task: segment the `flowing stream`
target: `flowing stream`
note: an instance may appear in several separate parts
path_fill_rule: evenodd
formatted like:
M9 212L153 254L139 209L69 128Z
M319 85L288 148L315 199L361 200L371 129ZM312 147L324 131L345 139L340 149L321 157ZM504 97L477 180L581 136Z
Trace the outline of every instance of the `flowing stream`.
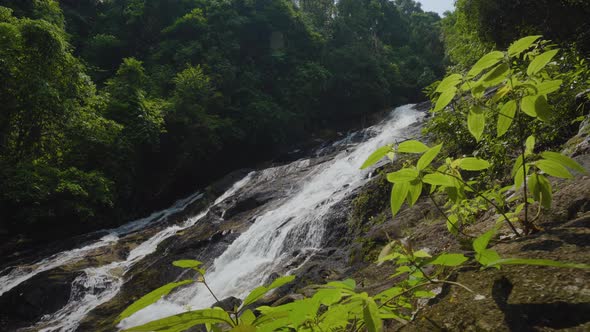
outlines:
M231 296L243 298L254 288L264 283L270 275L291 258L294 250L316 250L321 248L324 236L326 216L334 206L353 191L367 182L369 170L359 171L360 164L377 148L409 135L408 127L422 118L424 114L415 110L411 104L398 108L387 118L377 125L359 132L361 142L354 143L350 136L332 145L338 152L330 160L312 165L306 176L294 183L285 198L278 201L256 218L251 226L236 239L213 263L206 275L206 280L219 299ZM55 313L47 315L25 331L75 331L84 317L92 310L112 299L119 291L127 279L126 273L138 262L155 251L161 242L198 223L214 207L252 185L266 185L272 188L272 181L280 176L276 167L251 173L236 183L207 209L181 223L166 226L131 250L125 260L111 262L102 266L87 268L73 281L70 298L67 304ZM203 196L199 192L165 210L109 231L107 235L99 240L82 247L60 253L26 266L15 267L0 277L0 296L25 281L40 273L84 259L88 253L101 247L114 245L123 236L147 229L165 221L168 216L183 209ZM204 308L209 306L215 301L202 285L195 285L177 292L138 312L121 323L119 327L124 328L139 325L152 320L192 309ZM296 169L309 163L309 159L297 161L282 168L282 173L290 167Z

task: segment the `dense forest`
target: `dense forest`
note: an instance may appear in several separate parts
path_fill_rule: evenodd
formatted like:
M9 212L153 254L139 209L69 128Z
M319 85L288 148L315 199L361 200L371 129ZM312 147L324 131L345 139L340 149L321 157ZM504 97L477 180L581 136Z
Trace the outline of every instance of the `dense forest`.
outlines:
M24 234L23 241L36 234L61 236L115 225L170 203L234 169L253 165L258 161L271 159L297 146L304 146L315 137L333 137L334 130L364 123L368 114L393 106L422 100L421 89L443 75L444 65L439 15L423 11L415 1L357 0L328 1L250 0L111 0L107 1L1 0L0 13L1 104L0 133L1 233L14 240L14 234Z

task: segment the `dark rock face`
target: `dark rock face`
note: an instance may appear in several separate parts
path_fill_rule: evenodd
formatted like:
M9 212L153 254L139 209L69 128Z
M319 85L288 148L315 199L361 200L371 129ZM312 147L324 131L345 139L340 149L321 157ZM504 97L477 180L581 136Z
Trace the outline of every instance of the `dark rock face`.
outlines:
M239 308L242 303L242 300L232 296L215 303L210 307L214 308L212 307L218 307L223 309L226 311L232 311L236 308Z
M43 315L55 312L64 306L70 298L71 284L81 273L74 273L60 269L44 272L26 281L4 294L0 298L0 331L14 331L19 328L27 326L32 322L39 320Z

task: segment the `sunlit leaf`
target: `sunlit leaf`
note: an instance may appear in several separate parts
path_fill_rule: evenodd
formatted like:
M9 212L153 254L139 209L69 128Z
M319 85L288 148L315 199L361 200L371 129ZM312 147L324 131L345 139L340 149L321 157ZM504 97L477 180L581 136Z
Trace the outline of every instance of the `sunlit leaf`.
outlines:
M379 309L373 299L368 297L364 299L363 314L363 318L368 332L379 332L383 330L383 324L379 314Z
M554 92L559 90L563 81L561 80L551 80L549 81L545 81L540 84L537 85L537 94L542 95L547 95Z
M560 178L565 178L570 179L574 177L564 166L557 162L551 160L543 159L535 162L535 165L544 172L552 176Z
M379 161L384 157L390 152L392 151L392 147L389 145L380 148L371 154L363 164L360 169L365 169L373 165Z
M194 260L177 260L179 261L174 261L172 264L175 266L183 268L197 268L203 264L204 263Z
M428 174L424 176L423 181L424 183L428 183L428 184L446 187L455 187L456 183L454 178L450 176L438 173L434 173L432 174Z
M475 252L480 252L486 249L490 241L496 233L497 229L493 228L480 236L474 240L473 244L473 248Z
M398 152L403 153L423 153L429 149L426 145L419 141L413 140L408 140L410 141L405 141L399 144L397 150Z
M164 296L168 294L173 290L181 286L189 284L195 282L192 280L183 280L183 281L171 283L165 285L145 295L125 309L118 317L117 321L120 321L132 315L138 311L156 302Z
M587 173L585 169L581 165L571 158L568 157L560 153L547 151L540 154L545 159L553 161L571 169L584 174Z
M419 172L415 169L411 168L404 168L396 172L390 173L387 174L387 180L392 183L409 182L414 180L419 176Z
M497 137L503 136L509 129L512 123L516 113L517 107L516 101L512 100L503 105L500 111L498 118L497 129Z
M417 163L417 168L419 171L424 169L429 166L439 153L442 148L442 144L440 144L436 146L431 148L423 154Z
M413 206L417 201L421 195L423 187L422 183L419 179L415 181L411 182L408 191L407 200L408 198L408 204L409 206Z
M532 135L528 137L525 143L525 156L527 156L533 154L535 148L536 142L535 136Z
M499 51L493 51L481 57L478 61L467 74L467 77L470 78L474 77L481 73L484 70L495 65L504 58L504 53Z
M143 325L126 329L125 332L137 332L160 331L183 331L200 324L213 323L225 323L234 326L234 322L230 318L228 313L219 309L202 309L204 310L191 311L157 320L151 322Z
M471 157L466 157L468 158L463 158L458 160L458 167L464 170L471 171L478 171L483 170L488 168L492 165L491 164L485 160Z
M508 64L503 63L497 66L482 78L482 86L487 88L488 87L496 86L504 81L507 77L510 72L510 68Z
M530 47L536 41L542 36L538 35L536 36L528 36L520 39L511 44L511 45L508 50L508 55L512 57L515 57L519 55L524 51Z
M453 74L444 78L442 82L437 86L436 92L440 92L443 93L451 89L456 87L461 81L462 79L462 75L458 74Z
M482 138L485 127L485 116L482 109L478 106L474 106L469 112L467 122L468 120L468 128L473 137L479 142Z
M391 195L391 205L392 215L395 216L399 211L405 200L408 193L409 187L410 186L409 182L401 182L399 183L395 183L392 188Z
M521 110L526 114L534 118L538 117L537 116L537 113L535 104L537 99L537 96L525 96L521 101Z
M457 266L463 264L466 260L467 262L468 258L461 254L441 254L432 261L428 263L433 265L452 266Z
M527 69L527 75L532 76L536 74L544 68L553 58L559 51L558 49L554 49L556 50L551 50L539 55L532 60Z
M456 94L457 89L455 88L451 88L446 91L440 95L436 103L433 111L435 112L439 111L443 109L452 101Z

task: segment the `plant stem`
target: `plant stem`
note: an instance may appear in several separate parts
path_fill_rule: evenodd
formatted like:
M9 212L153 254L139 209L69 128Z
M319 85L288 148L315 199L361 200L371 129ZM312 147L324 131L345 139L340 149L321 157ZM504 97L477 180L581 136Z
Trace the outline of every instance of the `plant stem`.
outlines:
M461 178L453 174L437 171L438 172L442 174L450 176L460 181L466 186L470 189L478 196L482 198L496 209L496 211L502 215L516 236L518 237L522 236L520 234L510 220L497 204L496 205L493 201L486 197L473 187L466 182Z
M429 197L438 211L442 214L451 226L459 233L465 236L470 238L474 238L474 236L469 235L465 233L460 229L456 226L456 224L452 222L446 214L435 200L431 194L430 193Z
M517 115L517 120L519 128L520 143L521 151L521 155L523 163L523 181L524 189L523 187L524 209L524 220L523 224L524 224L526 228L529 228L528 213L528 204L527 175L526 158L525 160L526 151L526 147L524 139L524 130L523 130L519 115Z

